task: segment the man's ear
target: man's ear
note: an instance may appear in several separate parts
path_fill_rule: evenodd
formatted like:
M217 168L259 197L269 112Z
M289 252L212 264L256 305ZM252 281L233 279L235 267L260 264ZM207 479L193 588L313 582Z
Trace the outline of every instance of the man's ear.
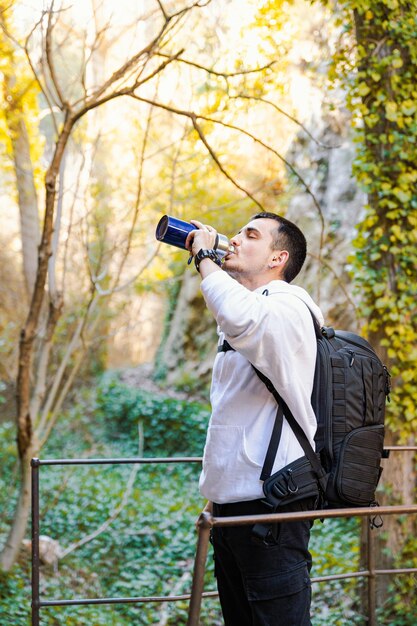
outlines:
M273 252L273 253L271 261L268 266L272 269L275 268L279 268L283 269L288 260L289 256L289 252L285 250L277 250Z

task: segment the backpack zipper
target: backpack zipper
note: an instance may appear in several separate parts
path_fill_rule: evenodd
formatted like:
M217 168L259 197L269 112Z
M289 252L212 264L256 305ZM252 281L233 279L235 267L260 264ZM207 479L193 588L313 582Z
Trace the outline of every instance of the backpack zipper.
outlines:
M347 353L350 355L351 359L350 357L349 367L352 367L354 363L355 359L355 354L353 350L347 350Z

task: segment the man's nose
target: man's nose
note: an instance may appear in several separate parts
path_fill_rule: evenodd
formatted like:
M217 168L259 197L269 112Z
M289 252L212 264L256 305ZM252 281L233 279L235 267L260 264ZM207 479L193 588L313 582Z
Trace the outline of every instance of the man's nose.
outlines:
M241 235L237 234L231 238L230 243L232 245L236 247L236 246L240 246L241 242L240 236Z

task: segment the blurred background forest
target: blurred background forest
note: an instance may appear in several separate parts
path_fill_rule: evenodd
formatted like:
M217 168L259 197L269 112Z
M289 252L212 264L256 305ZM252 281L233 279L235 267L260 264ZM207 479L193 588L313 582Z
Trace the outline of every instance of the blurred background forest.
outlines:
M387 413L387 443L414 445L417 422L417 86L417 1L391 0L197 0L0 0L0 195L0 624L30 624L30 458L52 458L201 455L209 413L208 392L217 331L203 304L195 269L187 266L187 253L156 242L155 227L162 214L201 220L230 236L259 209L282 213L302 226L309 243L308 260L297 282L309 290L324 311L327 324L354 330L369 338L390 370L394 387ZM204 503L198 493L198 465L41 468L42 597L56 598L176 595L189 592L195 541L194 522ZM119 605L42 610L42 625L186 624L187 602L171 604ZM314 577L361 568L363 531L357 519L314 525L313 542ZM367 624L362 586L354 579L314 585L313 625ZM396 520L387 517L378 536L378 568L417 567L416 523L412 517ZM381 577L378 589L379 624L415 625L417 612L414 577ZM378 501L388 504L414 502L417 476L415 455L408 451L386 460ZM203 601L202 625L222 624L216 598ZM208 564L207 589L214 589L212 563Z

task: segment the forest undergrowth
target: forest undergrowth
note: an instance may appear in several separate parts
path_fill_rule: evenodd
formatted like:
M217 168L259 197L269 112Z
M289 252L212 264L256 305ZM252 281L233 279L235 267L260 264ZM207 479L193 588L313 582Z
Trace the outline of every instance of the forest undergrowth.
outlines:
M199 463L163 463L138 465L40 466L41 534L59 543L59 554L56 562L41 567L41 596L43 600L112 597L164 596L185 594L190 592L196 537L195 521L204 504L198 490ZM201 456L210 407L197 401L144 391L121 382L117 373L107 373L93 384L77 390L42 453L42 458L96 458ZM122 604L42 608L41 626L117 626L140 625L177 626L186 625L188 602L181 601L168 603ZM312 531L313 577L359 570L359 521L351 519L316 522ZM356 578L313 584L313 626L341 626L345 624L365 624L365 619L357 611L360 582ZM0 574L0 625L25 626L30 623L30 550L27 545L22 551L18 563L9 574ZM2 468L0 483L0 541L4 541L14 507L17 476L16 458L12 423L0 424L0 461ZM217 597L203 600L201 626L222 625ZM216 589L211 552L207 564L205 590Z

